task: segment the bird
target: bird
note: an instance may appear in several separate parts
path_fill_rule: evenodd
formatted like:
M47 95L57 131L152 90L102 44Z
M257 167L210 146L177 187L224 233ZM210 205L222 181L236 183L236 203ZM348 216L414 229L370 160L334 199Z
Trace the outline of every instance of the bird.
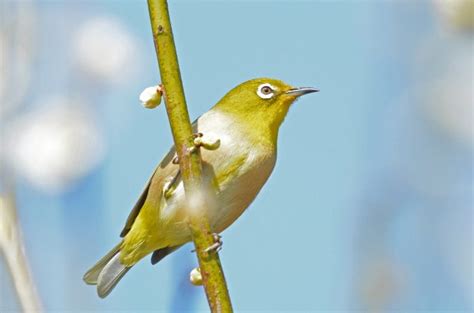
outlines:
M244 82L232 89L208 111L199 117L193 124L193 130L197 137L219 139L212 142L219 144L217 149L201 149L203 180L211 186L211 192L206 194L215 205L205 208L213 233L219 234L237 220L253 201L272 173L276 162L279 130L291 106L299 97L320 90L310 87L294 87L280 80L269 78L258 78ZM173 146L156 168L131 212L120 235L122 239L116 246L85 273L83 280L88 284L97 286L98 297L105 298L129 270L142 259L151 253L151 264L156 264L166 256L192 240L187 224L187 212L184 190L175 148Z

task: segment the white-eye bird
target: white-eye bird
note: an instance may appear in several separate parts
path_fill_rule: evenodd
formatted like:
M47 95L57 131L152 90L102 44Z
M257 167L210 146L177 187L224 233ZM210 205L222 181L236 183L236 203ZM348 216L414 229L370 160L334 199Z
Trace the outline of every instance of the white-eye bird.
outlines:
M208 209L207 215L212 229L215 233L220 233L233 223L253 201L271 174L276 162L278 131L291 105L298 97L319 90L309 87L295 88L279 80L267 78L258 78L243 83L231 90L211 109L197 119L193 126L196 133L220 139L220 147L213 151L202 149L203 178L209 182L212 187L212 195L215 205ZM88 284L97 285L98 296L103 297L107 296L127 271L144 257L152 253L152 264L156 263L164 257L192 239L187 225L187 212L183 185L179 171L179 165L174 162L175 148L171 149L155 170L144 190L131 212L121 233L122 240L106 255L84 275L84 281Z

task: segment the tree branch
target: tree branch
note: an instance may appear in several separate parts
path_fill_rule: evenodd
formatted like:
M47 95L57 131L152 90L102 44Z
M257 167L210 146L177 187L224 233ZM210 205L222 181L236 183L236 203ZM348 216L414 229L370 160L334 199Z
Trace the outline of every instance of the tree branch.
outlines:
M193 132L188 113L182 84L178 62L166 0L148 0L148 5L155 47L159 65L160 74L164 88L164 99L178 157L184 185L189 212L189 227L194 243L203 279L203 283L209 304L212 312L232 312L232 307L223 272L217 252L205 252L205 249L214 243L214 239L208 219L205 213L209 204L205 200L205 191L209 186L203 186L201 160L199 149L190 149L194 146L193 139Z
M33 281L25 254L19 224L17 218L16 207L13 192L0 195L0 251L4 257L13 281L19 302L24 312L42 312L42 306Z

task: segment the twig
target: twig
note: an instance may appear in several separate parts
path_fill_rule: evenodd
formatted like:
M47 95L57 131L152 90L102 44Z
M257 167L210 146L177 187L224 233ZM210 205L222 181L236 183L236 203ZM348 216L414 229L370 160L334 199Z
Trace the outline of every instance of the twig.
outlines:
M42 312L42 306L30 273L28 263L25 255L20 231L16 213L16 208L13 193L8 193L4 195L0 195L0 249L4 257L13 281L18 298L24 312Z
M186 197L190 213L189 225L196 251L208 301L212 312L232 312L232 307L225 279L217 252L207 253L205 249L215 243L205 209L210 204L205 202L205 191L208 186L203 186L201 160L199 149L190 149L194 146L193 139L193 132L188 113L181 78L168 10L167 0L148 0L148 5L154 41L162 82L164 86L164 99L178 157L185 189Z

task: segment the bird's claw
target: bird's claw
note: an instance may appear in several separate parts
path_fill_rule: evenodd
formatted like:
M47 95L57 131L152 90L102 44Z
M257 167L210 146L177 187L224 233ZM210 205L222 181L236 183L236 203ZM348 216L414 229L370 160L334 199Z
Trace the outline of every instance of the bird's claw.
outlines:
M176 186L176 182L177 182L181 174L179 170L178 171L175 176L171 177L170 177L164 182L163 187L163 194L165 198L165 199L169 199L172 195L175 190Z
M216 233L212 233L213 238L214 242L213 244L205 249L204 252L208 253L213 252L219 252L222 248L223 245L222 236ZM190 251L193 253L196 252L196 249L194 249Z
M188 152L191 153L195 153L198 149L198 148L202 147L208 150L215 150L219 148L220 144L220 139L215 136L211 134L204 135L204 134L199 132L193 134L193 146L189 148L188 147ZM176 155L172 162L175 164L179 164L179 160Z
M167 199L172 196L172 191L173 191L171 187L172 187L173 181L171 180L169 180L165 182L163 186L163 194L166 200Z
M214 241L214 243L210 246L205 249L204 252L208 253L213 252L217 253L218 252L222 249L223 243L222 238L219 234L215 233L212 234Z

